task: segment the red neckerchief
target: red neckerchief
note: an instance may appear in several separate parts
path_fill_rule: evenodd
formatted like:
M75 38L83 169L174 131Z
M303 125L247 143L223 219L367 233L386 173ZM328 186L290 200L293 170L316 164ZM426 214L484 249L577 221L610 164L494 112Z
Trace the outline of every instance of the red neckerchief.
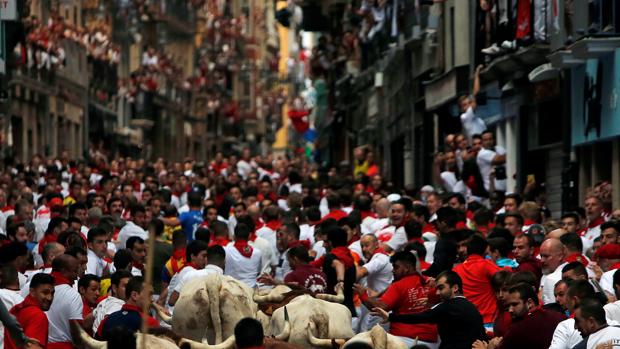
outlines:
M133 305L125 303L122 307L121 310L126 311L134 311L139 313L142 314L142 310L140 307Z
M265 226L266 226L272 230L275 231L277 231L282 225L281 221L273 220L266 223L265 222Z
M211 243L210 242L210 246L217 245L224 247L230 243L230 242L227 238L219 237L215 237Z
M257 230L265 226L265 225L261 219L260 218L254 221L255 225L255 229Z
M581 253L577 252L575 252L566 257L566 262L569 263L577 261L586 266L588 265L588 261Z
M144 264L142 263L138 263L140 262L133 261L132 263L132 267L136 267L134 268L141 270L139 271L144 271Z
M306 240L297 240L288 244L288 249L290 249L299 246L303 246L305 249L309 250L310 248L310 241Z
M435 225L431 223L427 223L422 229L422 233L430 232L431 233L435 233Z
M614 264L609 267L608 271L611 270L615 270L620 269L620 262L618 262Z
M6 205L6 206L2 208L2 212L5 212L9 211L14 210L14 206L8 205Z
M39 243L39 254L41 254L45 245L52 242L56 242L57 240L57 236L53 234L48 234L44 236L44 237Z
M464 229L468 228L467 227L467 225L465 221L460 221L456 223L455 229L459 230Z
M14 306L14 307L10 309L10 314L15 315L22 310L28 307L36 307L40 309L40 307L39 303L36 299L29 295L24 298L24 301Z
M529 219L525 219L524 222L523 226L524 224L524 226L528 226L536 224L538 224L534 221Z
M101 302L111 296L107 294L103 296L100 296L97 300L97 304L101 303Z
M73 282L72 282L61 274L61 273L56 271L52 271L51 275L54 279L55 284L53 285L57 286L65 284L71 286L73 285Z
M348 247L344 247L340 246L342 247L338 247L331 249L330 253L336 256L338 260L344 264L345 268L346 269L347 269L354 266L354 259Z
M195 264L196 263L190 262L183 265L184 266L179 269L179 272L185 268L189 266L193 267L194 269L198 270L198 269Z
M360 212L362 221L367 217L376 218L377 216L376 214L370 211L362 211Z
M466 218L470 220L473 220L474 216L474 214L471 210L467 210L466 213Z
M251 233L250 234L248 240L254 242L256 240L257 236L255 231Z
M253 248L249 245L247 240L244 240L236 239L234 243L234 247L238 250L240 254L247 258L251 257L253 252Z
M381 254L388 255L388 254L382 247L378 247L378 249L377 247L373 253L373 256L377 254Z
M596 220L591 221L588 225L588 229L591 229L596 227L600 225L605 222L605 220L603 216L600 216L595 219Z
M417 238L413 238L408 241L409 243L416 242L422 244L424 244L424 242L423 238L419 237L415 237Z
M353 244L355 242L360 240L360 236L358 235L354 235L349 242L349 245Z

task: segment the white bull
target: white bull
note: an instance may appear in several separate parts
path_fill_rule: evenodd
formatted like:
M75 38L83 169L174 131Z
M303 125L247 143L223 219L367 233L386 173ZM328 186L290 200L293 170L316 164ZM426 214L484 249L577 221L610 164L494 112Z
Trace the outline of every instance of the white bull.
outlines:
M198 341L205 339L210 343L220 343L234 334L234 328L238 321L246 317L256 317L257 307L252 300L253 291L242 282L231 277L213 274L205 277L193 280L184 285L177 300L172 318L159 313L164 321L171 323L173 331L182 337Z
M284 308L278 308L273 312L270 323L270 334L277 335L278 339L285 340L290 343L299 345L305 348L320 348L325 347L325 343L329 342L331 347L332 342L340 344L344 343L346 339L353 337L354 334L351 325L351 314L347 307L340 304L333 303L315 298L309 295L302 295L292 299ZM285 312L285 307L288 313L289 321L286 321ZM312 341L313 336L318 341Z
M387 333L381 326L376 325L369 331L360 333L356 335L345 343L345 345L340 349L346 349L353 343L364 343L369 344L372 348L377 349L408 349L407 345L404 344L401 340L396 337L392 335Z
M149 334L143 334L139 332L135 333L136 344L136 349L180 349L171 339L164 337L160 337ZM78 325L72 325L72 332L78 336L74 335L75 341L78 348L91 349L108 349L108 345L107 341L99 341L92 338ZM117 348L109 348L113 349Z

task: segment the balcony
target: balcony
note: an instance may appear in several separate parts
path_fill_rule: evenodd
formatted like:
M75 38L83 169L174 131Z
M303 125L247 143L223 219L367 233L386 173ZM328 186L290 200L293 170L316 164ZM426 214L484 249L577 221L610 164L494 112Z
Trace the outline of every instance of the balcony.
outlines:
M195 31L196 12L193 8L190 1L184 0L157 0L150 3L149 10L151 17L154 21L166 23L171 32L188 35L193 35Z

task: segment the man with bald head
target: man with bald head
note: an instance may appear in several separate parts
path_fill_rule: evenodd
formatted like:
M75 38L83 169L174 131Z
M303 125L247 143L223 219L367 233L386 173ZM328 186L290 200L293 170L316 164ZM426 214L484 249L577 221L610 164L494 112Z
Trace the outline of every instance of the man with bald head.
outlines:
M385 251L380 246L379 240L377 238L374 234L368 234L363 236L360 240L363 255L367 262L362 266L358 266L356 274L358 280L359 280L365 277L367 282L368 288L378 292L383 292L391 283L393 279L392 268L389 257Z
M566 264L566 249L560 240L556 238L549 238L542 243L540 250L543 274L540 287L541 290L543 303L547 304L555 302L554 289L555 285L562 277L562 269Z
M73 347L73 342L70 329L70 323L74 322L81 326L83 319L83 304L82 299L77 290L73 288L73 284L78 277L79 263L75 257L67 254L63 254L55 258L52 263L52 274L55 284L55 300L47 313L49 324L49 339L48 348L55 349L68 349Z
M375 233L389 224L389 218L391 205L390 201L386 198L381 198L376 202L375 206L375 210L377 218L371 226L371 233Z
M356 275L358 282L365 277L367 287L379 293L383 293L393 281L393 266L390 262L390 258L385 251L381 248L379 240L374 234L367 234L361 237L360 242L364 257L367 262L362 266L357 266ZM360 321L361 331L368 331L381 320L379 317L369 315L365 308L362 312L362 318Z
M40 267L36 269L26 271L25 274L28 280L20 292L23 297L25 297L29 294L30 290L30 282L33 276L39 273L51 274L52 270L52 263L55 258L64 254L65 252L65 247L61 244L55 242L51 242L44 245L41 256L42 256L44 264Z

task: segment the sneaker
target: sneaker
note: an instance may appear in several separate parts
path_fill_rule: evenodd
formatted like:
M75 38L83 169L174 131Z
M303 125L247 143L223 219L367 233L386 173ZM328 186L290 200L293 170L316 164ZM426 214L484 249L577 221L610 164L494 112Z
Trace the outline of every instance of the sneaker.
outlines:
M515 40L511 41L505 40L501 45L502 48L508 50L515 50L517 47L516 42Z
M501 53L502 51L502 50L500 47L499 48L495 42L494 44L488 47L481 50L482 53L488 55L497 55Z

